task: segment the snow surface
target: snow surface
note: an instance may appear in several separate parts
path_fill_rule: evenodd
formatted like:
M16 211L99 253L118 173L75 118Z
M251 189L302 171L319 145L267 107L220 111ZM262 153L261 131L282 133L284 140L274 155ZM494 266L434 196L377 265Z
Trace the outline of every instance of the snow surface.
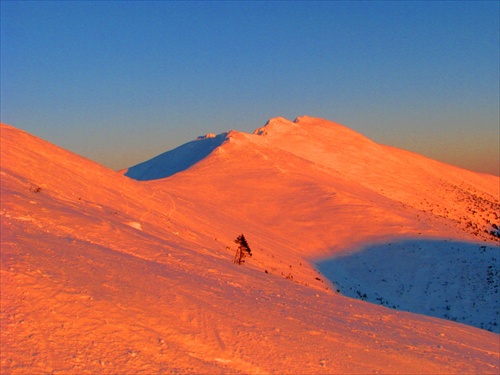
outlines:
M438 241L407 240L400 242L378 245L318 263L318 268L327 278L331 280L342 294L393 308L452 320L500 333L499 285L500 255L497 247L482 244L442 240Z
M396 310L339 294L316 268L318 262L354 250L375 248L366 272L382 265L375 252L387 257L384 245L448 241L499 250L497 238L484 231L496 221L499 179L458 169L400 150L378 145L340 125L304 116L293 122L280 118L260 135L234 132L195 141L190 162L181 161L171 153L161 161L147 162L142 167L176 172L163 179L136 181L7 125L1 126L1 325L0 372L16 374L134 373L275 374L368 373L499 373L499 334L448 320ZM233 264L236 237L244 232L253 253L241 267ZM456 261L444 275L458 288ZM484 299L490 298L489 288L477 280L477 289L484 285ZM398 283L403 279L401 271L393 276ZM402 252L410 245L398 245ZM371 172L370 163L378 163Z
M149 180L165 178L182 171L195 164L210 154L216 148L222 144L226 139L226 134L221 134L217 136L214 134L208 134L195 140L185 144L173 150L165 152L146 162L137 165L128 169L125 173L125 175L137 180Z

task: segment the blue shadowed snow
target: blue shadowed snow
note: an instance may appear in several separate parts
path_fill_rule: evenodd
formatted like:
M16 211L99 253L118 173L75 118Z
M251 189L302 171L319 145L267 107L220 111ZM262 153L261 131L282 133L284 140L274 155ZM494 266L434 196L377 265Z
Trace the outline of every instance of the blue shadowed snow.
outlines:
M212 135L208 135L187 143L174 149L161 154L149 160L129 168L124 175L133 179L143 181L160 179L168 177L174 174L185 170L208 156L211 152L222 144L227 138L227 133L223 133L216 136Z
M334 284L334 288L344 295L397 309L451 320L500 333L499 302L500 248L492 244L471 243L440 240L410 240L396 243L375 245L357 252L339 256L317 263L318 270Z

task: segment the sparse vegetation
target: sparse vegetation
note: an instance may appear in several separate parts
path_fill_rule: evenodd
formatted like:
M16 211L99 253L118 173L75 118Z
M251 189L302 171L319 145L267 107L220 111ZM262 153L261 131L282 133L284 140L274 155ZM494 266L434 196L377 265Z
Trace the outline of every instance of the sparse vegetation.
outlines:
M234 242L239 245L236 251L236 253L234 259L234 263L240 265L244 263L244 259L247 255L252 256L251 250L245 237L242 233L241 235L240 235L236 238Z
M350 257L337 258L336 262L344 271L334 273L338 266L328 265L323 272L337 286L337 292L362 300L399 310L421 313L475 326L490 331L498 333L499 319L498 303L500 267L495 246L443 242L439 243L403 243L381 248L369 254L361 252ZM395 255L404 253L405 257L393 262L386 261ZM413 270L413 262L422 263L417 270ZM332 277L336 274L344 275L339 277Z
M41 187L34 185L31 184L29 190L35 193L40 193L42 189Z

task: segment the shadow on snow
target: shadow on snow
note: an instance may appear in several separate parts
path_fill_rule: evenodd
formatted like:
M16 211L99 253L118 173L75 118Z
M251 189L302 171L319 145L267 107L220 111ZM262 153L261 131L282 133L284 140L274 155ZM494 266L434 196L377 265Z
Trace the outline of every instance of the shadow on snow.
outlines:
M447 319L499 333L499 316L498 301L500 257L497 246L493 244L458 242L443 240L421 240L413 239L398 242L374 245L352 252L321 261L316 264L319 271L333 283L338 292L350 297L364 300L391 308Z
M227 132L216 136L211 136L201 137L196 140L189 142L174 149L161 154L149 160L129 168L125 174L125 176L141 181L161 179L171 176L176 173L183 171L207 157L211 152L222 144L226 139Z

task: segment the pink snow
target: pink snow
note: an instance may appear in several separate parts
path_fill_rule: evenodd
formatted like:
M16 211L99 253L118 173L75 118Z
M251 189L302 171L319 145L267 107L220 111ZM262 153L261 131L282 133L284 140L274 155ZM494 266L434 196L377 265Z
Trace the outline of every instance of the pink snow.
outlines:
M485 231L495 217L499 202L499 178L463 170L402 150L380 145L341 125L310 117L301 117L293 122L277 117L253 134L230 131L216 148L189 167L163 179L138 182L8 125L1 126L1 372L12 374L138 373L205 374L460 373L499 373L499 334L448 321L386 308L340 295L313 266L318 260L365 246L405 238L435 238L498 245ZM253 253L241 267L233 264L236 237L244 232ZM214 140L212 134L196 142Z

